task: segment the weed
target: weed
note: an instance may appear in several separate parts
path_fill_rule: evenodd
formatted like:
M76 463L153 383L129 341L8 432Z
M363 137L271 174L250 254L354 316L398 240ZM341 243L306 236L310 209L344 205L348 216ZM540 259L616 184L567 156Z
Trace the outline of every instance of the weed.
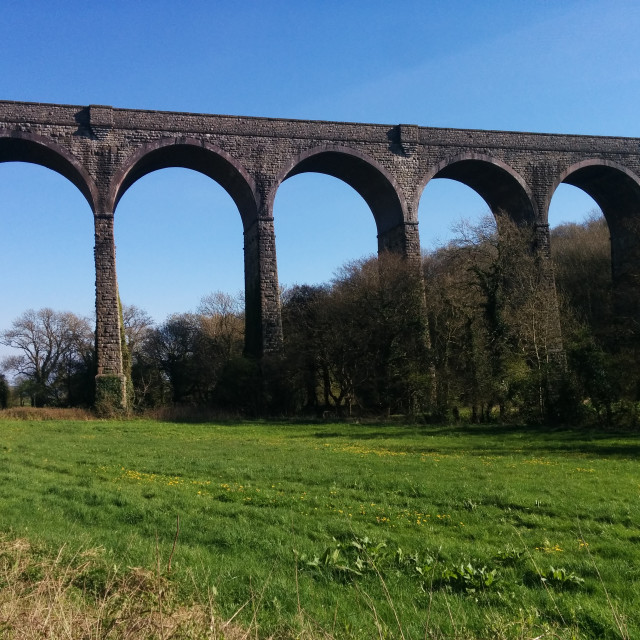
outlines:
M522 558L524 554L523 550L516 549L516 548L509 545L504 549L495 554L493 557L496 562L502 565L514 565L518 563Z
M321 570L330 577L345 580L353 576L360 576L368 572L375 572L375 563L387 556L385 542L375 543L366 536L360 537L355 536L351 539L344 542L333 539L333 544L326 548L320 556L316 555L310 559L304 555L300 558L303 565L311 569Z
M498 574L497 569L489 569L485 566L479 567L474 567L470 562L453 567L445 568L442 573L441 579L442 583L448 585L454 590L470 594L474 594L478 592L483 592L494 585L498 579Z
M465 499L463 502L463 506L466 510L471 511L477 509L478 505L477 503L469 499Z
M299 559L307 569L315 570L325 578L343 581L352 581L368 573L374 573L382 580L394 571L397 575L402 572L409 578L417 579L423 591L428 591L432 588L449 588L454 591L471 594L485 591L495 585L499 578L498 569L474 566L469 562L446 566L437 571L438 563L432 555L426 554L421 558L417 551L406 554L399 546L394 553L390 553L386 541L373 542L367 537L355 536L346 542L335 541L320 555L315 555L311 560L304 556Z
M551 567L546 571L540 571L538 575L539 575L541 581L551 586L558 588L571 588L578 587L584 583L584 579L572 572L562 567L558 568Z

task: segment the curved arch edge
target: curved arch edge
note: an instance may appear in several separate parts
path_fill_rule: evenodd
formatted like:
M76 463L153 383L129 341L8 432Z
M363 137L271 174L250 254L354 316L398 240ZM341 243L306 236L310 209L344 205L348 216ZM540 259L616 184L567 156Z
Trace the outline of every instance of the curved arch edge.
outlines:
M548 214L551 201L558 187L572 174L582 169L589 167L607 167L615 170L625 175L640 189L640 177L628 168L620 164L610 160L599 158L589 158L575 163L567 167L558 175L545 195L545 199L542 205L544 210L545 220L548 220Z
M248 217L257 218L258 202L258 190L254 179L239 161L221 148L207 141L189 137L166 138L165 137L139 147L125 159L121 166L114 174L110 182L106 199L107 205L114 212L121 198L132 185L147 173L134 178L128 183L128 179L132 174L150 154L165 149L169 150L173 147L189 147L207 152L222 159L231 167L244 183L251 194L253 202L252 211L248 211L238 202L237 195L230 192L226 187L213 177L198 169L192 169L208 176L222 186L232 198L240 210L241 216L246 227ZM169 163L159 168L169 168L183 165Z
M22 140L30 144L35 145L54 157L58 157L62 163L61 167L56 166L55 162L51 163L19 159L15 161L30 162L54 171L74 184L86 199L93 213L96 213L100 200L98 188L93 178L87 171L82 163L69 151L64 147L46 137L31 133L19 131L12 131L0 130L0 140Z
M539 212L537 209L536 202L531 189L522 176L512 167L499 159L480 153L469 152L459 154L452 157L442 159L439 163L432 167L418 184L413 205L414 210L417 211L423 194L426 187L430 180L436 177L442 170L459 162L468 161L477 161L485 163L501 169L517 182L523 191L532 207L532 211L536 219L539 219Z
M277 174L269 192L266 197L266 204L272 212L278 189L285 180L297 174L294 170L308 159L327 153L333 153L358 160L364 163L381 176L392 190L397 200L397 205L403 219L397 220L397 225L409 222L407 205L403 190L394 177L387 169L370 156L355 149L342 145L322 144L310 148L292 157ZM348 181L337 176L333 176L354 188Z

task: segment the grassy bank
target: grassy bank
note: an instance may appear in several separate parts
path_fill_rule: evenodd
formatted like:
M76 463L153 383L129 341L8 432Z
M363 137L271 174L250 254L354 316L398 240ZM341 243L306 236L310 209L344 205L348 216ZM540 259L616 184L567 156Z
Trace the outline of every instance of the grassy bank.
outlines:
M357 638L487 637L528 638L554 633L556 638L640 638L640 509L639 438L635 436L503 427L444 427L260 424L186 424L151 422L30 421L0 420L0 511L6 540L28 540L54 553L62 547L73 556L97 548L98 559L74 583L83 595L106 594L115 572L143 568L170 580L176 601L188 606L208 601L222 618L262 636L295 637L303 631L316 637Z

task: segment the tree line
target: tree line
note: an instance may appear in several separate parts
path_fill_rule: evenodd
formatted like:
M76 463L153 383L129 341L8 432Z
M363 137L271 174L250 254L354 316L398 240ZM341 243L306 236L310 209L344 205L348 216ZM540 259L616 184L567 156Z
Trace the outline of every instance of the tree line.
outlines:
M201 406L247 415L370 416L410 415L435 420L559 422L637 425L640 396L640 335L637 319L616 315L608 229L604 218L594 215L582 224L566 224L552 230L552 261L529 227L519 227L501 215L487 217L479 225L460 224L454 241L423 256L421 267L388 253L344 265L331 282L320 286L297 285L282 292L283 350L257 361L243 356L244 324L242 300L219 292L205 296L196 312L174 314L158 325L135 305L122 307L123 354L132 411L142 411L164 406ZM89 321L73 314L44 310L26 312L0 335L0 341L19 353L4 360L1 368L15 379L10 395L6 378L0 379L0 401L59 406L92 405L95 341Z

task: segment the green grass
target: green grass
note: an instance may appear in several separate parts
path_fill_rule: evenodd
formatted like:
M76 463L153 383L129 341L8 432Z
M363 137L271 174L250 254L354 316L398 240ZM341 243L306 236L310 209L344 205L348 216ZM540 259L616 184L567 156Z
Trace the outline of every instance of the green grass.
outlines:
M640 637L640 437L632 435L506 427L433 427L325 424L182 424L147 421L100 422L64 421L38 422L0 420L0 531L57 549L63 545L72 550L99 546L106 567L166 566L180 519L180 531L170 574L185 601L215 585L217 608L228 617L248 602L235 620L249 626L255 614L262 636L295 637L302 627L339 638L496 638L571 637L600 639Z

